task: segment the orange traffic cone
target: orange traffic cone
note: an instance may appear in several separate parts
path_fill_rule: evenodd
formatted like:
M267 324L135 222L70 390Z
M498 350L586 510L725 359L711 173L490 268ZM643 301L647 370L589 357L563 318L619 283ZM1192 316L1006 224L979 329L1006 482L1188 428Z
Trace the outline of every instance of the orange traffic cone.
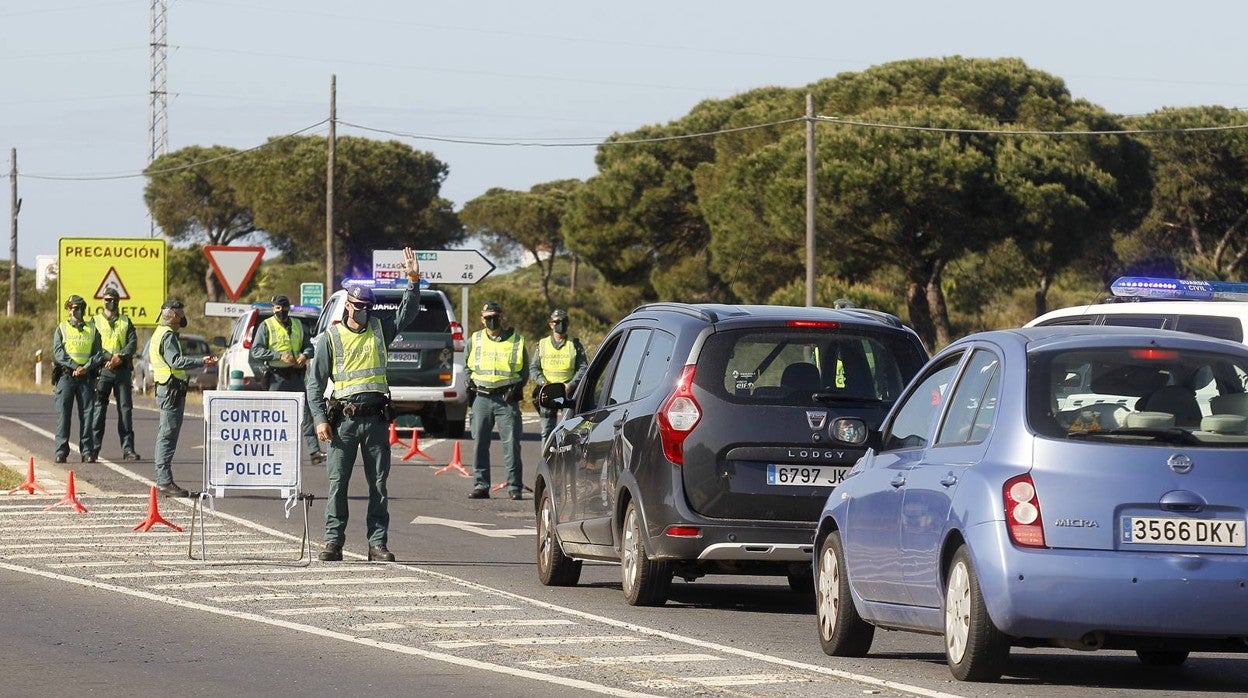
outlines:
M453 470L458 472L465 477L473 477L462 463L460 442L456 441L454 445L452 459L447 465L435 471L435 475L439 475L448 470Z
M131 530L138 531L148 532L155 524L162 524L171 528L178 532L183 532L182 528L171 523L162 517L158 510L157 488L154 484L151 488L149 500L149 511L146 518Z
M491 490L492 492L496 492L501 490L508 486L506 483L500 483L500 484L493 486ZM532 493L533 491L531 487L527 485L523 485L523 489L524 491Z
M396 422L392 420L389 429L389 445L392 446L401 443L397 431L397 427Z
M35 471L34 467L35 460L33 456L29 459L27 478L25 482L7 492L6 494L12 494L20 490L24 490L33 495L36 490L44 494L49 494L46 489L39 485L35 481Z
M89 510L77 499L76 494L75 479L73 470L69 470L68 475L67 492L59 501L45 508L43 512L63 504L72 505L77 512L81 513L85 513Z
M426 453L421 450L419 446L418 431L415 427L412 431L412 441L410 449L402 458L402 460L407 461L415 455L419 455L429 461L433 461L434 459Z

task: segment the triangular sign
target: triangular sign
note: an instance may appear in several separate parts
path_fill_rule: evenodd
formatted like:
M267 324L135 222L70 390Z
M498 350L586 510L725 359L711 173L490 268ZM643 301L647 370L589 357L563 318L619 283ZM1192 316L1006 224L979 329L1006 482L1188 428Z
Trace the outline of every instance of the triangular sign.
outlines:
M258 267L265 251L264 247L218 246L204 246L204 252L216 276L231 301L237 301Z
M120 300L130 300L130 296L115 267L111 266L94 295L94 299L102 300L105 291L111 288L117 291Z

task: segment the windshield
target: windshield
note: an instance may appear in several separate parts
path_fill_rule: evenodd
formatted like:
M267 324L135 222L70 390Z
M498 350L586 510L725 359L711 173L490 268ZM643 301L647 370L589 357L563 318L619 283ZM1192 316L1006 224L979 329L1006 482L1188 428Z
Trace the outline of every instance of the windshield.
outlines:
M435 294L421 294L421 311L416 317L413 324L404 330L410 333L450 333L450 321L446 306L442 302L441 297ZM399 305L399 300L380 299L373 305L372 314L380 319L388 318L393 319L397 312Z
M1029 357L1027 398L1029 423L1037 433L1056 438L1126 442L1242 446L1248 443L1248 360L1239 355L1135 346L1038 353Z

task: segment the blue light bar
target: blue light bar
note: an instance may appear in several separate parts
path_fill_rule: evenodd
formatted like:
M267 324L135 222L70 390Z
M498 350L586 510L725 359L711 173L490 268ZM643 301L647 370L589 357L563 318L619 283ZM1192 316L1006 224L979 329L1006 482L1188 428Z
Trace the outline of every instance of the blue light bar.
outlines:
M400 278L369 278L365 277L353 278L343 278L342 285L344 289L354 286L368 287L374 289L403 289L407 288L408 281L406 277ZM429 287L429 282L422 277L420 280L420 288L425 288Z
M1119 297L1130 297L1160 300L1215 300L1248 301L1248 283L1215 281L1188 280L1148 277L1120 277L1111 284L1110 289L1112 294Z

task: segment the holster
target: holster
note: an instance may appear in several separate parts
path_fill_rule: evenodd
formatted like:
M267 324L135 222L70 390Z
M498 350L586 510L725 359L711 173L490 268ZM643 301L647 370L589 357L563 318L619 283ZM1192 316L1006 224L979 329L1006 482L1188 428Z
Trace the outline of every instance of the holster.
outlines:
M344 406L342 402L336 399L330 398L326 404L326 415L329 425L336 430L339 426L344 416Z

